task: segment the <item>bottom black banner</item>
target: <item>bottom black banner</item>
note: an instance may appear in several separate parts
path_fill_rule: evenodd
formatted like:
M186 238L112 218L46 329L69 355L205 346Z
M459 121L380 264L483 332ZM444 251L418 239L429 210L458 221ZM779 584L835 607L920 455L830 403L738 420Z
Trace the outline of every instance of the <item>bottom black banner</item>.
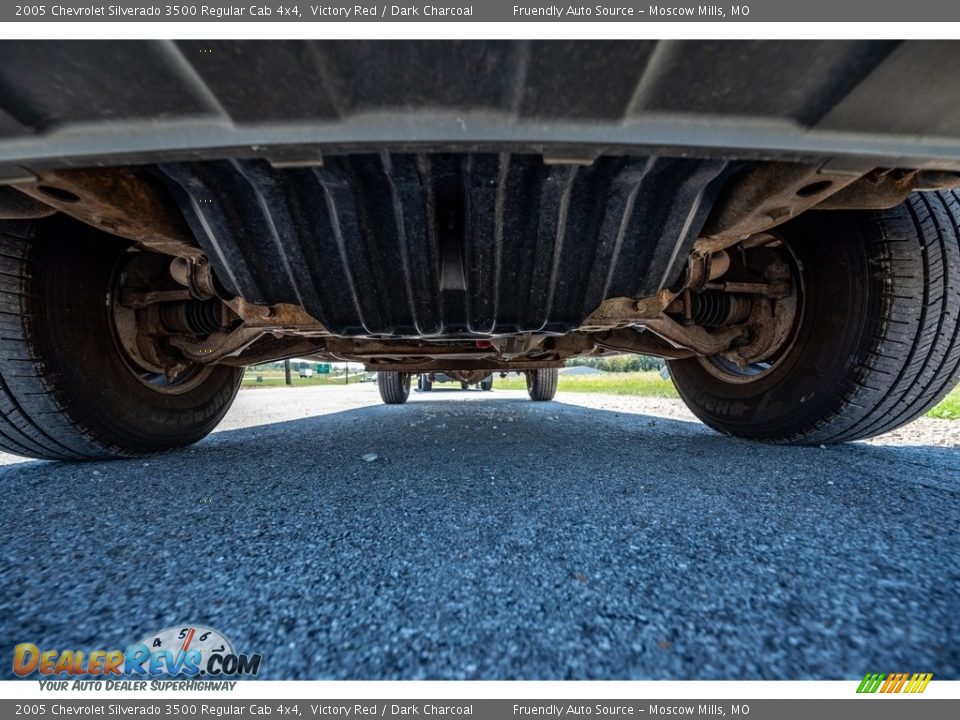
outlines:
M507 718L658 718L663 717L714 718L748 718L752 720L826 720L830 718L884 720L908 717L912 720L922 720L960 717L960 701L950 700L871 696L846 700L538 700L483 699L479 700L272 700L263 701L237 700L69 700L0 701L0 717L101 717L105 718L143 716L192 718L301 718L338 719L437 717L464 717L492 720Z

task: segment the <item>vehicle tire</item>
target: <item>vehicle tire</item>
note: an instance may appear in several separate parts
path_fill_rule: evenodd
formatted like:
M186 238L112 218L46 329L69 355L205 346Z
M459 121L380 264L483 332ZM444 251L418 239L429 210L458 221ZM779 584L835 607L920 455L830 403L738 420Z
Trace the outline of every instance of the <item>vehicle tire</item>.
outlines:
M844 442L875 436L908 423L942 399L957 382L960 369L960 192L914 193L901 205L887 211L813 211L782 227L778 233L795 257L803 287L792 343L778 360L754 378L719 373L716 360L693 358L668 362L673 382L688 407L709 426L734 436L777 443L820 444Z
M483 391L491 391L493 386L493 376L489 376L480 382L480 389Z
M422 389L424 392L431 391L433 382L428 374L421 374L422 382Z
M130 256L127 244L115 238L57 218L33 223L0 223L0 323L0 449L33 458L69 460L143 456L188 445L202 439L217 425L231 405L242 381L243 368L194 366L174 381L137 369L116 338L110 301L120 266Z
M377 376L378 388L381 397L384 403L389 404L402 404L406 402L409 396L411 383L411 374L407 373L391 371L380 371Z
M559 371L558 368L542 368L544 369L529 370L525 372L527 390L531 400L538 401L549 401L553 399L556 393L557 389Z
M469 388L469 383L460 381L462 382L460 384L461 390L468 390Z

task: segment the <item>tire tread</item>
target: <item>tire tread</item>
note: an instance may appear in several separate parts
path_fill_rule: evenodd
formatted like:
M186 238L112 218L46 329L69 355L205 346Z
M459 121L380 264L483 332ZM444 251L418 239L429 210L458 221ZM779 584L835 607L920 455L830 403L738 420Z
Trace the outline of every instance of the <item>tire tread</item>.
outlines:
M3 334L0 338L0 450L27 457L56 460L79 460L152 455L169 448L149 449L104 430L95 429L96 423L85 423L83 410L70 404L60 372L44 361L38 337L44 327L43 300L32 285L37 270L58 260L56 252L47 252L37 224L2 222L0 228L0 323ZM225 385L221 399L226 409L239 387L240 376L237 372L234 386Z

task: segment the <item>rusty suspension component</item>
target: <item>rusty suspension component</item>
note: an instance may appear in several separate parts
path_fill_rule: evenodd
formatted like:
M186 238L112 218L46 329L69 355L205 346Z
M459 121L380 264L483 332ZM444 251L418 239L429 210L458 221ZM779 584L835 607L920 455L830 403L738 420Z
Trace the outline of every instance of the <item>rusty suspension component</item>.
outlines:
M595 337L597 346L670 357L697 355L705 356L729 353L729 359L738 363L756 362L770 356L784 343L795 320L797 311L796 290L778 238L768 233L761 233L724 248L693 250L680 288L666 289L654 296L637 300L626 298L610 298L589 316L579 331ZM601 341L601 330L622 332L613 343ZM744 266L743 252L748 253L753 267ZM654 337L665 343L666 347L650 340ZM734 246L738 249L735 263Z
M169 374L176 373L189 363L211 364L235 358L266 336L296 335L314 337L326 334L325 329L299 306L286 304L259 306L238 298L222 297L208 264L203 257L179 257L167 262L157 253L135 253L121 275L124 282L115 293L114 314L118 335L127 352L146 368ZM281 354L286 347L295 345L306 354L317 351L317 343L304 343L294 340L279 347Z
M131 168L76 169L41 172L34 182L14 185L16 189L44 204L101 230L133 241L142 248L168 255L197 258L203 255L179 209L158 183L142 172Z

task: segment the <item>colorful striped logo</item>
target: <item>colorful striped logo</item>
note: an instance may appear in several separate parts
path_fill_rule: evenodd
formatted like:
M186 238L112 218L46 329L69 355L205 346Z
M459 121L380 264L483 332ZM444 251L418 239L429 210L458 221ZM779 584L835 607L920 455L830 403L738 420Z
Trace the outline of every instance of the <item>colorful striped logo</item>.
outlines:
M877 673L867 673L857 689L856 693L923 693L932 678L932 673L891 673L887 674Z

